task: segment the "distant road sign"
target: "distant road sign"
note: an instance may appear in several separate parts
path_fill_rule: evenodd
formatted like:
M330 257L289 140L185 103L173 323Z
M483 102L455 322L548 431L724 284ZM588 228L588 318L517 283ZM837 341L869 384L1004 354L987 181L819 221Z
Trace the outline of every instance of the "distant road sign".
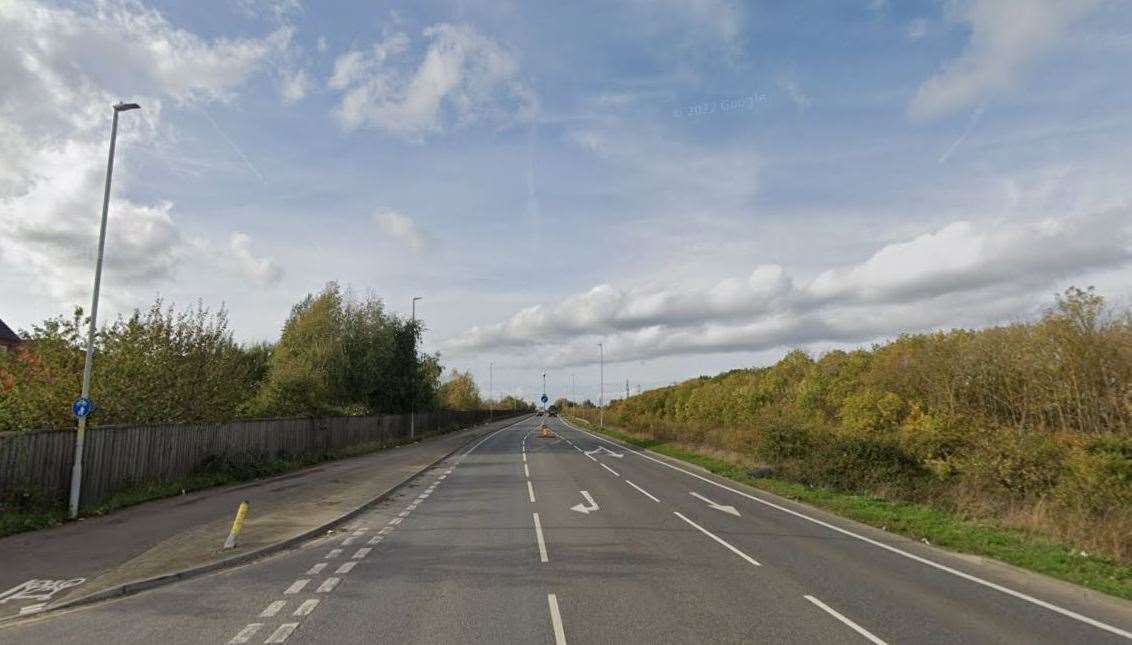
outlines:
M93 410L94 406L92 400L89 398L83 397L74 401L72 405L72 410L74 417L81 418L88 416Z
M548 396L545 394L544 393L541 397L541 402L544 403L544 404L548 402Z

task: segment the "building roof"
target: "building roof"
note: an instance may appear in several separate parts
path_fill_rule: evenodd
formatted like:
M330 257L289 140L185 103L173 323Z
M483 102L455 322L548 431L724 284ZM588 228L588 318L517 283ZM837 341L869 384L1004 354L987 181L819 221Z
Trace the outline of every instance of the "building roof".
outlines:
M0 341L21 342L21 338L14 332L0 319Z

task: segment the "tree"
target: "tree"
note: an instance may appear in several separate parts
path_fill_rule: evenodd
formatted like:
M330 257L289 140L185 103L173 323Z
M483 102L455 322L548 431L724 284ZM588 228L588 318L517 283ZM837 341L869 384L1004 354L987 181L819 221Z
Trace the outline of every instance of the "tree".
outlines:
M479 390L470 372L462 372L454 369L449 379L440 388L439 398L441 406L446 409L457 410L479 410L482 406Z

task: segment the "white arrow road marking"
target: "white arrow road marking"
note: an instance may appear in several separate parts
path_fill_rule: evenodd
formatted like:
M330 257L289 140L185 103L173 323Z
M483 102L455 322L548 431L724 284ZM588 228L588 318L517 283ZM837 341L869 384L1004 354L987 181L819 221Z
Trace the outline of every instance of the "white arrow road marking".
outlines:
M599 447L589 451L585 451L585 454L592 455L604 453L614 458L623 459L623 453L618 453L614 452L603 446L599 446Z
M810 595L806 595L803 597L837 619L876 645L887 645L884 641L875 636L848 618L828 606L820 600Z
M740 514L735 507L727 505L721 505L695 492L690 492L691 495L707 503L711 508L731 514L739 518Z
M589 505L582 504L578 504L572 507L571 510L586 514L596 511L600 508L588 491L579 491L588 504Z
M1132 632L1114 626L999 584L989 581L854 532L723 484L627 447L617 446L642 458L690 476L709 484L747 498L758 503L858 540L900 556L1016 598L1092 626L1132 640ZM610 442L590 432L572 425L566 422L568 426L601 441Z

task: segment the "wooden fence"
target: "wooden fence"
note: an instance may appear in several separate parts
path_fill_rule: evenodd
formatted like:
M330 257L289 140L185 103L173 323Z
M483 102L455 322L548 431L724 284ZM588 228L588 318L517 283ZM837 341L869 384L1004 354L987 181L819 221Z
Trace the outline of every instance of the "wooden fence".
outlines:
M409 438L410 420L408 414L343 417L256 419L220 424L172 424L96 427L88 429L84 444L82 505L100 504L117 492L139 483L169 481L184 477L211 462L222 460L239 463L262 461L284 456L317 455L362 444L389 445ZM75 431L35 431L0 433L0 505L18 495L29 495L38 502L49 503L67 500L74 449ZM439 411L416 413L415 436L420 437L453 431L489 420L488 411ZM516 413L496 410L493 417L500 419Z

